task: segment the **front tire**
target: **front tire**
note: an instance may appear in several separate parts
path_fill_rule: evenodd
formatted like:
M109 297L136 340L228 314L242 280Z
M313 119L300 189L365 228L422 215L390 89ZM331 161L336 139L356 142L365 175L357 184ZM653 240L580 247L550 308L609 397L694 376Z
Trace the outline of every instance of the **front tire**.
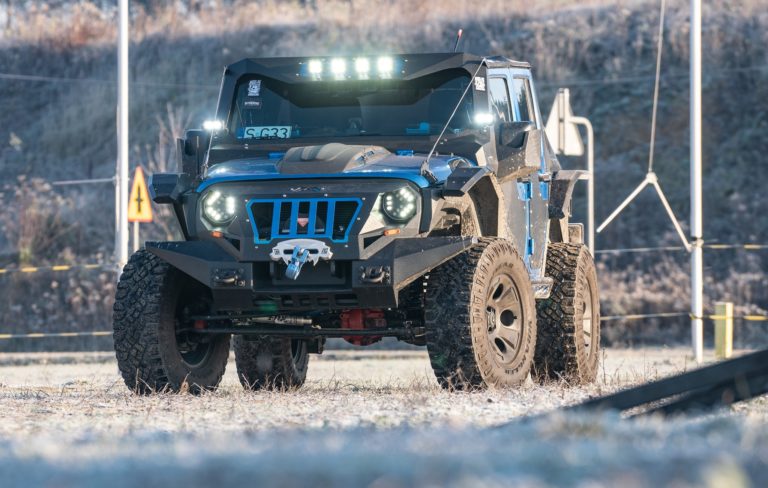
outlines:
M210 293L207 288L146 250L140 250L133 254L122 273L117 287L113 317L114 343L119 370L128 388L140 395L166 391L178 392L184 390L194 393L215 389L220 382L225 370L229 352L230 335L203 335L185 331L193 327L186 317L209 312Z
M301 387L305 383L308 367L309 355L306 341L286 338L235 336L233 341L238 377L243 387L248 390L268 389L273 390L284 390Z
M490 386L499 387L518 386L527 379L532 365L536 338L536 313L534 297L526 267L510 242L502 239L482 239L475 247L457 256L430 273L426 298L425 323L427 331L426 341L432 367L440 385L445 388L465 390Z
M590 383L596 379L599 362L600 340L600 317L597 278L593 259L586 246L581 244L551 243L548 249L546 274L555 281L549 298L537 303L538 340L535 359L534 376L541 381L561 378L574 383Z

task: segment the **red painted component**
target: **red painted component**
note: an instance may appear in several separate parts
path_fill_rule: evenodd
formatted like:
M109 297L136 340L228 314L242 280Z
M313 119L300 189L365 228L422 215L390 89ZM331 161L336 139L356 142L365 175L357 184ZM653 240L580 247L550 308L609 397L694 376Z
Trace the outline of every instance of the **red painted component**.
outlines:
M386 319L383 311L372 309L353 309L340 313L341 327L345 329L355 330L359 330L375 328L386 328ZM362 346L366 346L382 340L382 336L345 336L342 338L353 345Z
M194 329L200 330L206 328L206 324L205 321L201 320L195 320L193 325Z

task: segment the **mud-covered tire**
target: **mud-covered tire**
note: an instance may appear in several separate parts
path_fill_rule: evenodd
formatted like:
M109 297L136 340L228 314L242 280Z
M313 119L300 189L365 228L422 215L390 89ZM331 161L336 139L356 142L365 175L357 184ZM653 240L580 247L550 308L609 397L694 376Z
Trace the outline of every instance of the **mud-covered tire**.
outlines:
M533 374L537 380L562 379L574 383L588 383L594 381L597 375L600 352L600 323L599 296L594 261L586 246L581 244L551 243L548 249L546 275L554 280L550 297L537 303L538 334Z
M503 239L481 239L477 245L457 256L430 273L425 303L426 343L432 367L440 385L445 388L463 390L487 387L508 387L520 385L527 379L532 365L536 340L536 308L530 280L524 264L510 242Z
M176 392L184 390L195 393L216 388L224 374L229 353L229 335L191 335L177 332L183 309L195 308L192 312L206 312L198 307L206 307L209 294L208 289L146 250L139 250L131 256L119 279L113 311L113 337L119 371L129 389L138 394L146 394L169 391Z
M425 277L421 277L399 291L399 309L405 312L407 318L412 318L422 322L424 321L425 299ZM426 334L419 332L419 335L406 339L400 339L405 343L417 346L426 346Z
M235 336L233 341L238 377L242 386L248 390L266 389L271 390L282 390L301 387L304 383L307 375L309 356L306 341L284 338Z

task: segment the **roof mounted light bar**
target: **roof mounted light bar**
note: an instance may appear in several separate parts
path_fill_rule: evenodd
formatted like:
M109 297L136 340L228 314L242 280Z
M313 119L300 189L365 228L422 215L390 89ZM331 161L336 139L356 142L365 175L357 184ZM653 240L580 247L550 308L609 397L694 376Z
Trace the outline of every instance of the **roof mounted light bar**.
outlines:
M322 59L311 59L301 65L301 74L316 81L329 80L343 81L345 80L392 79L404 63L390 56L380 56L378 57L359 57L352 59L340 58Z

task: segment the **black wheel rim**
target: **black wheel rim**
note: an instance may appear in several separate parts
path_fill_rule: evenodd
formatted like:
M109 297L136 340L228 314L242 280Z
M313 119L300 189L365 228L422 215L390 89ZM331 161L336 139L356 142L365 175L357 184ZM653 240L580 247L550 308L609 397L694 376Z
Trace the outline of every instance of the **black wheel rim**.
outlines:
M524 320L522 303L520 293L511 276L506 273L501 273L495 277L488 290L486 301L486 313L487 335L491 348L498 362L505 365L513 362L519 353L523 337L523 326Z
M187 333L177 335L177 348L185 365L191 368L197 367L204 363L210 355L213 347L213 345L210 341L206 342L196 341L190 341Z
M183 363L191 369L199 366L205 363L212 353L214 344L209 336L190 332L194 327L193 321L189 317L195 315L205 315L209 310L209 302L206 296L201 293L195 293L187 289L187 293L181 292L177 306L175 325L176 345Z
M303 341L299 340L291 340L291 347L292 359L295 366L301 359L302 354L303 350Z

